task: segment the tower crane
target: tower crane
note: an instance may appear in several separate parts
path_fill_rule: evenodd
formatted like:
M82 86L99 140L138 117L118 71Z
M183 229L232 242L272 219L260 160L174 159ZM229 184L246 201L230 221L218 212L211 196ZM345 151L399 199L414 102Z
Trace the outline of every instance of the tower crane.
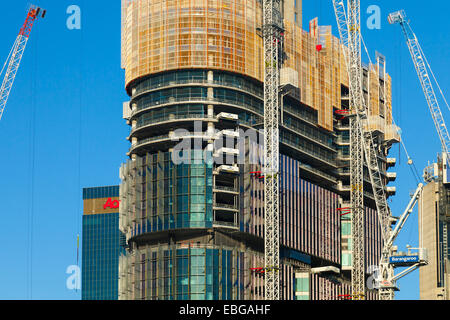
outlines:
M8 98L10 93L22 58L35 21L40 18L44 18L46 14L46 10L44 10L39 7L31 5L24 23L17 37L7 58L0 74L2 74L6 66L7 67L0 91L0 121L2 117L8 100Z
M348 45L349 51L348 64L349 78L350 110L353 116L350 119L350 184L351 190L350 197L352 212L352 250L353 248L351 281L352 285L352 295L359 297L363 297L365 292L365 265L364 242L364 202L363 187L364 183L363 178L364 150L362 130L362 123L358 117L364 112L363 99L362 82L361 46L360 27L360 2L357 0L348 0Z
M450 136L447 129L445 121L440 108L438 99L430 75L433 79L446 105L450 108L439 84L421 47L418 39L411 27L404 10L400 10L389 15L388 20L390 24L398 24L400 25L406 40L410 54L426 99L428 106L440 140L442 149L446 156L447 162L450 158ZM448 252L448 235L447 224L444 222L442 235L443 237L443 252Z
M275 270L271 272L267 272L265 276L265 300L279 300L280 296L279 277L278 271L280 262L279 253L279 184L278 180L279 164L279 102L280 66L282 62L281 56L282 52L283 23L281 13L282 0L263 0L263 25L264 61L265 65L264 72L264 134L265 138L264 149L264 173L265 177L264 186L264 208L265 226L264 230L265 262L265 268Z
M360 17L360 0L348 0L348 18L343 0L332 0L342 45L342 49L349 76L349 86L351 115L350 122L350 149L351 159L350 163L351 181L352 238L353 249L352 264L352 296L365 298L365 269L364 240L364 213L363 190L363 166L365 157L369 173L382 233L382 237L385 242L390 232L391 213L386 200L384 183L382 179L373 137L370 131L364 131L364 121L368 120L366 102L362 93L362 75Z
M333 4L341 41L343 45L343 52L349 76L350 86L350 98L362 103L363 107L359 112L354 112L354 118L360 123L359 128L363 146L364 154L366 159L376 204L378 217L382 230L383 246L382 255L380 260L379 271L376 280L376 286L379 290L379 298L383 300L393 300L396 288L396 281L421 266L427 264L426 250L419 248L419 255L410 252L404 257L396 256L396 248L392 245L401 230L413 209L424 187L420 183L410 202L402 215L396 223L394 231L391 230L391 215L384 192L384 187L379 168L373 137L370 131L363 132L363 120L367 120L367 108L365 99L356 100L352 87L359 89L353 82L358 81L358 77L353 74L361 62L361 45L360 20L359 1L348 0L348 17L342 0L333 0ZM353 261L352 280L353 296L363 296L354 290L360 290L359 281L353 274L359 274L364 266L364 259L358 262ZM363 236L352 230L353 241L361 244L364 240ZM399 266L408 266L409 268L397 275L394 275L394 268ZM402 259L409 261L402 264L394 263L398 260L402 262ZM352 195L355 190L352 186ZM357 258L362 259L358 253ZM351 161L351 166L355 164ZM352 223L353 228L356 223ZM359 266L359 270L354 269Z

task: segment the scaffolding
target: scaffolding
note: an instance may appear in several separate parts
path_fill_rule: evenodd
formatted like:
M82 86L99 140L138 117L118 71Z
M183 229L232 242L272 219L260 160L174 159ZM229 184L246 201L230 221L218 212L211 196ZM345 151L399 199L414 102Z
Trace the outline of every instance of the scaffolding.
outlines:
M157 2L148 0L122 0L122 66L125 70L126 84L127 89L133 81L154 73L185 68L194 69L208 69L240 73L263 82L264 77L263 44L261 35L262 23L262 7L259 1L229 0L206 1L200 0L195 2L170 0ZM284 20L284 48L287 58L284 67L297 71L301 102L317 111L319 126L333 132L333 108L341 109L341 86L349 86L343 51L348 49L342 47L338 38L334 37L330 26L320 26L317 18L312 20L310 31L303 31L298 24L288 20ZM391 78L386 72L384 80L386 93L384 127L392 125L391 88ZM369 92L376 92L379 88L374 76ZM366 67L373 70L375 76L375 65ZM396 130L391 130L389 134L394 135ZM321 49L317 50L320 43Z

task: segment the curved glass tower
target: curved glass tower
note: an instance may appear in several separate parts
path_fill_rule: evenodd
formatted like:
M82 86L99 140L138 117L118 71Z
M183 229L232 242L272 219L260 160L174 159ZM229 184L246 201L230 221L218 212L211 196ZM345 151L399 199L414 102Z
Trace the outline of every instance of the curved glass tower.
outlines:
M128 248L119 261L119 299L264 299L264 272L280 272L283 299L333 299L350 292L351 241L348 226L349 215L341 218L339 209L349 200L348 145L348 121L339 117L334 111L348 108L348 92L338 38L331 36L331 29L314 24L309 33L301 29L301 1L285 0L285 44L286 60L281 83L288 84L291 90L283 93L282 120L280 127L281 266L274 270L264 270L264 179L261 167L263 150L261 133L264 107L262 78L265 64L262 60L261 15L260 0L122 0L122 66L125 70L126 88L131 100L124 104L124 117L130 126L128 162L121 166L120 207L120 228L127 238ZM390 79L386 73L381 80L379 69L366 69L367 90L387 93L383 98L370 96L370 101L377 105L373 110L374 124L383 123L379 133L381 157L388 168L387 152L395 139L387 128L391 128ZM369 184L367 190L367 265L377 264L381 243L373 198ZM340 270L336 276L313 271L319 266L330 266ZM375 297L374 292L368 290L367 297ZM315 50L320 40L323 50Z

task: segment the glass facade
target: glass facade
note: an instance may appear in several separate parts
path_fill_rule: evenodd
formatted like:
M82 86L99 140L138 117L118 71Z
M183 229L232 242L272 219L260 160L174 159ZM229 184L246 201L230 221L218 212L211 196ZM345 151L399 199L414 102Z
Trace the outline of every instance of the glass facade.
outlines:
M224 250L219 247L196 248L206 250L203 258L196 258L193 250L186 259L180 256L182 247L155 250L156 238L161 246L171 237L188 232L192 235L202 229L216 232L217 228L225 228L248 233L262 239L264 234L264 181L249 173L261 171L261 163L247 165L250 152L263 147L255 141L247 141L239 152L245 159L235 177L226 177L218 172L218 163L204 163L204 151L174 152L173 148L181 141L169 138L174 130L192 128L191 121L198 119L203 122L202 129L237 130L241 125L254 126L263 123L262 84L243 76L226 72L199 70L182 70L150 75L135 81L130 88L131 93L130 140L134 140L129 154L132 159L122 166L120 196L121 202L120 225L129 242L136 244L121 259L123 279L120 299L226 299L240 297L250 299L264 297L263 277L251 279L256 288L244 289L244 293L222 293L224 283L214 284L216 267L235 278L236 271L252 278L250 268L263 266L263 260L238 271L230 259L228 266L216 264L213 259L212 271L208 271L209 250ZM279 127L281 144L280 169L281 242L283 247L328 263L340 264L344 267L351 267L351 223L340 219L338 211L340 194L331 184L336 184L339 178L336 172L338 156L345 152L346 146L337 145L337 141L349 134L345 131L338 135L318 126L319 116L316 110L307 107L292 98L285 99L283 125ZM371 220L371 225L367 227L368 246L367 262L376 263L379 248L376 223ZM324 287L339 291L339 285L319 278L314 284L317 294L303 295L302 299L330 299ZM293 270L283 269L282 275L289 284L283 291L283 298L295 298L295 282L292 278ZM215 117L222 112L236 114L239 119L234 126ZM290 258L302 263L311 264L299 258ZM201 147L205 150L209 142L204 140ZM207 240L201 239L199 245L204 245ZM126 272L133 273L129 280ZM200 261L206 261L206 265L199 265ZM327 180L327 185L322 181L324 176ZM287 264L282 268L293 268ZM213 155L217 152L213 145ZM183 275L187 269L189 276ZM137 282L142 284L135 288Z
M147 246L138 248L129 259L121 259L121 278L134 282L137 289L132 293L135 297L129 296L130 293L122 292L123 297L128 299L149 300L230 300L243 298L245 283L249 281L249 270L246 270L244 262L245 258L245 253L235 249L210 245L194 244L179 244L175 245Z
M300 273L302 274L297 274L294 280L294 286L296 294L295 296L296 300L310 300L310 282L309 273Z
M218 72L214 73L213 78L208 81L208 72L205 70L180 70L176 71L170 71L160 74L149 76L142 80L133 87L133 96L135 96L149 91L165 87L183 84L211 84L217 86L224 86L237 88L253 94L262 97L263 93L262 86L255 81L240 75L226 72Z
M117 186L105 186L107 187L102 187L84 188L83 191L83 200L96 199L98 199L110 197L118 197L119 195L119 187Z
M175 101L182 101L201 100L207 98L207 88L199 87L179 87L173 88L165 89L148 93L144 97L137 99L138 110L145 109L149 107L167 103Z
M82 244L82 300L118 300L118 271L119 255L124 249L124 238L119 229L119 212L111 213L83 214L83 221ZM118 197L119 189L117 185L112 187L89 188L83 189L83 199L86 201Z
M181 105L178 105L147 111L144 115L137 118L137 128L144 126L166 121L173 120L191 118L205 118L206 114L204 105L200 104L185 104Z
M341 263L343 267L348 267L349 269L352 265L352 240L351 236L352 236L351 228L352 224L351 213L342 216L341 219L341 232L342 240Z
M203 151L194 151L184 155L177 154L185 163L175 164L172 152L160 152L156 154L148 154L123 167L125 175L131 175L136 169L138 187L133 189L134 194L125 195L124 202L137 200L139 204L140 212L135 216L123 216L123 225L131 228L131 236L136 236L143 233L185 228L211 228L213 223L212 207L213 203L212 188L212 164L203 161ZM133 180L127 180L133 184Z

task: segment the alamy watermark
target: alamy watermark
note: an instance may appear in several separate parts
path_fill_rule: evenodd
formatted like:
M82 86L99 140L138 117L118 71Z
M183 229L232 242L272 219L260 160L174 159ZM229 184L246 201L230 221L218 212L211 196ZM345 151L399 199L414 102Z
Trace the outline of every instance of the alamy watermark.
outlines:
M66 281L66 288L69 290L80 290L81 288L81 270L79 266L75 265L69 265L66 270L66 274L70 274Z
M69 30L80 30L81 28L81 8L77 5L71 5L67 8L66 13L69 15L66 21L66 25Z
M381 8L377 5L370 5L367 9L367 14L371 15L367 18L367 28L370 30L378 29L377 30L381 29Z

